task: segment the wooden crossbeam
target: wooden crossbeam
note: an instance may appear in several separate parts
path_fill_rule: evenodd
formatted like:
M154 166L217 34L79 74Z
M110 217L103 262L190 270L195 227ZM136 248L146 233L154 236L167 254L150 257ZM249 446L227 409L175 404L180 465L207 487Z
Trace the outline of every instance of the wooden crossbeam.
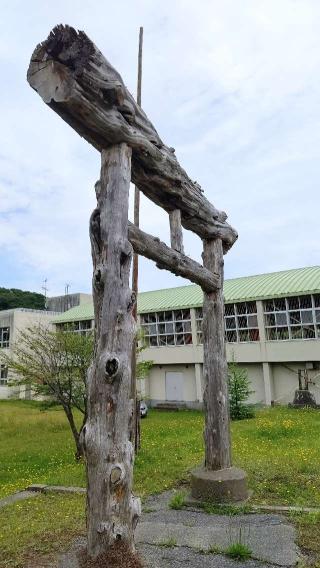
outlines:
M178 276L184 277L201 286L203 290L209 293L220 289L221 284L219 275L212 272L187 256L169 247L159 239L144 232L133 224L129 222L128 227L128 238L133 247L134 251L139 254L156 262L157 267L161 269L166 269Z
M120 75L110 64L84 32L79 32L68 26L56 26L45 41L36 48L32 56L27 75L29 83L38 93L47 105L55 111L83 137L100 151L114 144L125 142L132 148L132 181L143 193L169 213L177 209L181 210L181 221L184 228L191 230L203 238L222 238L225 253L237 240L237 232L226 222L227 214L218 210L207 200L198 184L190 179L175 157L174 150L163 143L152 124L126 88Z

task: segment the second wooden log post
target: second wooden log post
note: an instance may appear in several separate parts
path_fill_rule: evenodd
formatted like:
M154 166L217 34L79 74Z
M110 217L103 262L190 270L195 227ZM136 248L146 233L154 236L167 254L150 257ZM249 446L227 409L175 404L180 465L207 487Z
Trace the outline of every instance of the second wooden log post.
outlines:
M203 240L203 266L211 272L220 275L220 287L212 293L204 290L203 315L203 340L204 360L203 365L205 424L204 434L205 456L204 466L193 470L191 477L192 489L192 496L203 501L225 502L230 501L243 501L248 497L246 472L232 466L231 457L230 423L229 414L228 371L225 346L223 285L224 275L223 245L221 239Z
M93 292L95 315L95 349L93 362L88 372L87 389L87 400L88 416L83 436L87 468L87 528L89 557L94 558L106 552L114 543L122 542L132 551L134 546L134 530L140 514L140 501L132 497L134 451L129 436L132 425L133 401L130 396L131 384L131 361L132 345L136 327L132 312L135 299L129 287L129 279L132 254L132 247L128 240L128 203L131 172L131 149L123 143L102 151L101 181L96 184L97 206L91 217L90 225L93 265Z

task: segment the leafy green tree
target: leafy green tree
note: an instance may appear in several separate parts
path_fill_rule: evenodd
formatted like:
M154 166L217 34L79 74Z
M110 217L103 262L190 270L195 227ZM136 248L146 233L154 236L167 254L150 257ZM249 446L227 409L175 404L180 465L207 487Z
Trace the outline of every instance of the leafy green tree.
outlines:
M92 359L93 351L93 334L85 335L74 333L69 330L63 331L54 331L42 325L27 328L19 333L17 340L13 345L9 354L1 354L1 361L13 372L14 378L10 384L17 385L29 385L35 395L49 397L62 406L68 420L74 439L76 447L76 458L80 459L83 454L81 439L81 433L86 421L86 374ZM82 420L80 426L77 425L74 414L75 407L82 415Z
M86 335L75 333L72 324L61 330L54 330L40 324L25 329L20 332L9 353L0 353L0 360L13 372L13 377L9 384L29 386L32 390L35 396L41 396L48 397L48 402L54 401L62 407L66 415L74 440L76 448L75 459L80 459L83 454L81 439L81 434L85 424L87 415L86 402L86 381L87 371L92 361L94 344L93 332ZM138 361L137 366L137 379L144 379L153 365L153 361ZM82 420L79 427L74 415L74 408L82 414ZM138 348L137 357L144 347L142 346Z
M239 420L247 418L251 418L255 415L252 406L248 405L247 402L250 395L254 392L250 388L250 381L246 369L240 367L236 362L231 362L228 367L229 402L230 408L230 416L231 420Z
M137 380L141 380L147 378L150 371L154 364L154 360L139 360L139 356L147 347L147 343L146 343L144 331L140 328L137 334L136 339L137 343L136 354L137 359L136 372L136 376Z
M44 295L34 292L25 291L18 289L7 289L0 286L0 310L11 309L21 307L35 309L45 309L45 299Z

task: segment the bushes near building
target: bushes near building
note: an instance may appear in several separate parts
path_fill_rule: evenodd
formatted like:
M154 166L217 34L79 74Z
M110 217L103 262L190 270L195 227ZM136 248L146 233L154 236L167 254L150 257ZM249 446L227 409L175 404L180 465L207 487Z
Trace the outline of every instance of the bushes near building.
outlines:
M248 405L248 398L253 392L250 387L250 381L248 377L247 370L238 366L236 362L231 362L228 367L229 400L230 406L230 416L231 420L240 420L254 417L254 411L252 405Z

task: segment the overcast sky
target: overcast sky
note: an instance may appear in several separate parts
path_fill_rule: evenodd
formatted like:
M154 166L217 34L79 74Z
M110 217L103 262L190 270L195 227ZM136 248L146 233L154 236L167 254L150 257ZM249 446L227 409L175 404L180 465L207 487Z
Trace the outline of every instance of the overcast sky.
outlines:
M239 240L225 258L225 273L228 278L290 268L319 264L320 100L320 0L154 0L90 1L1 0L0 47L1 82L0 98L1 120L0 156L0 285L40 291L43 279L48 278L49 295L64 293L65 282L71 283L70 291L91 292L91 262L87 222L95 203L93 186L99 174L99 154L55 114L28 85L25 77L31 54L36 44L45 39L54 24L66 23L85 31L119 72L132 94L136 89L138 32L140 24L144 26L143 85L142 105L165 143L176 148L177 157L192 179L199 182L214 205L228 213L229 221L239 232ZM140 290L147 290L179 285L186 282L156 268L143 258L140 262ZM168 242L168 217L144 197L141 212L143 228ZM191 257L200 258L201 240L185 231L185 250Z

